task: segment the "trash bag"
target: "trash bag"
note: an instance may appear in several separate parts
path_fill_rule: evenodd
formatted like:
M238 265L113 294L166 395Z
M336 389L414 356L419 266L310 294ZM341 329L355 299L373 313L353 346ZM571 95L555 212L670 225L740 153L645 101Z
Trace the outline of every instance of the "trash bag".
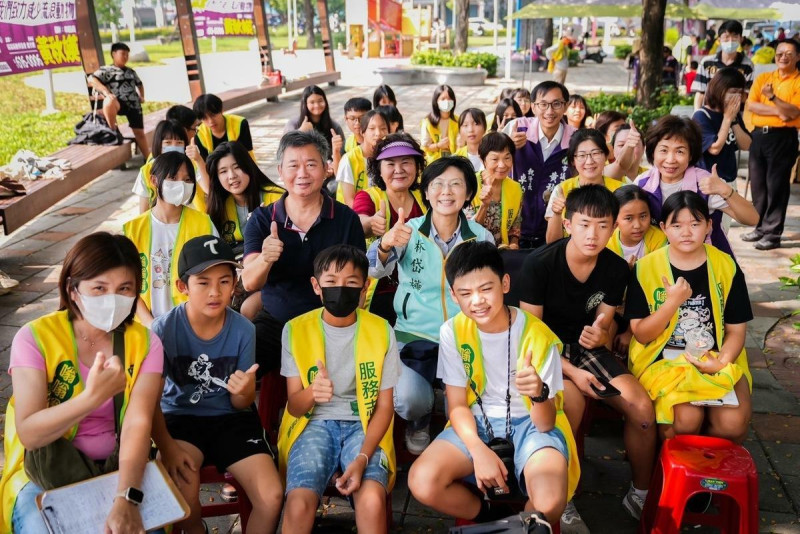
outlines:
M75 125L74 129L76 137L68 141L69 145L77 144L100 145L117 145L121 144L121 138L118 132L111 129L103 116L90 112L83 116L82 120Z

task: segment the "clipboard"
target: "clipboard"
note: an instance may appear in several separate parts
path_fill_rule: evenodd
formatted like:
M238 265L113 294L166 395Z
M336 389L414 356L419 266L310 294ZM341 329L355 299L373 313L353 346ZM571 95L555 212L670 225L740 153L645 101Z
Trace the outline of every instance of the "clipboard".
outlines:
M104 475L42 493L36 497L36 504L41 513L46 526L51 534L76 534L101 532L111 508L117 489L119 472L115 471ZM144 529L150 531L182 520L189 516L190 508L171 479L160 461L154 459L146 464L142 479L143 503L139 506Z

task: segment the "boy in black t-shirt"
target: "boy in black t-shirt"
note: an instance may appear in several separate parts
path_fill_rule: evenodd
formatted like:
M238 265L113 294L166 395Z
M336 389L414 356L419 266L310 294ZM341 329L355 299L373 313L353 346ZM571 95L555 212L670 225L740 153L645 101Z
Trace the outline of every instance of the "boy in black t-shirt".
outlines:
M565 229L572 235L536 250L527 257L521 271L527 274L522 280L520 296L521 308L542 319L565 345L562 363L564 375L565 410L575 433L578 427L584 410L584 395L603 400L625 416L624 440L632 470L632 485L622 504L638 520L647 493L654 460L656 441L655 415L652 403L643 387L609 349L613 337L615 308L622 304L630 273L627 263L605 247L614 230L619 204L613 194L603 186L589 185L573 190L566 199ZM566 525L582 522L570 502L561 520ZM620 394L609 396L616 389Z

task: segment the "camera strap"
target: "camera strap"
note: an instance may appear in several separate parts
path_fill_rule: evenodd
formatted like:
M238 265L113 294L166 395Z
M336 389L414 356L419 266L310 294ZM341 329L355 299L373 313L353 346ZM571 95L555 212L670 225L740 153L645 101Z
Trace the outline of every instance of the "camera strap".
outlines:
M506 401L506 439L510 439L511 431L511 413L510 406L511 402L510 389L510 371L511 349L511 338L512 316L510 307L506 306L508 317L507 348L507 390L505 399ZM494 431L484 410L481 397L475 386L474 381L468 380L469 385L476 397L476 401L479 407L488 436L490 440L495 439Z

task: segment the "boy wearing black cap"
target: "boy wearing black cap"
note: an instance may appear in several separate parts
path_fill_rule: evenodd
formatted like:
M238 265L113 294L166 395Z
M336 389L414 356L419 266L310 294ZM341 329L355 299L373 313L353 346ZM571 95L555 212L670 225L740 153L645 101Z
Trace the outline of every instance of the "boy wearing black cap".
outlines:
M152 329L160 338L164 346L165 363L163 395L154 422L153 435L163 462L191 508L190 516L176 527L190 534L207 532L200 517L199 486L199 468L205 464L213 464L221 471L229 471L243 487L253 506L247 527L259 532L274 532L279 519L282 501L282 487L260 421L251 407L255 397L255 328L251 322L229 308L235 287L237 264L232 250L224 241L210 234L188 240L179 255L177 287L189 300L153 321Z

